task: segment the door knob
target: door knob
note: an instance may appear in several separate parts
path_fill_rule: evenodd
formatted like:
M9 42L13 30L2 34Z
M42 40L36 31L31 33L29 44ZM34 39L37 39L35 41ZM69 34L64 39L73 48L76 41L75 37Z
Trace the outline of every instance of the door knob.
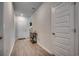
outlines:
M0 37L1 40L3 38L1 37Z
M55 35L55 33L52 33L52 35Z

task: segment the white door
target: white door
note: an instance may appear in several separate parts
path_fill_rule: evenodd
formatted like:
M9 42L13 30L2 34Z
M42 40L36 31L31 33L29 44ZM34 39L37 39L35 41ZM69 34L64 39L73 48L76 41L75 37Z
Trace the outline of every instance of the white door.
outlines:
M72 3L68 2L70 3L66 2L65 3L61 3L57 6L53 8L52 9L52 30L53 42L54 54L60 56L65 56L74 55L74 3Z
M28 29L27 23L27 19L24 17L18 16L17 19L17 38L27 38L28 36L28 32L27 27Z

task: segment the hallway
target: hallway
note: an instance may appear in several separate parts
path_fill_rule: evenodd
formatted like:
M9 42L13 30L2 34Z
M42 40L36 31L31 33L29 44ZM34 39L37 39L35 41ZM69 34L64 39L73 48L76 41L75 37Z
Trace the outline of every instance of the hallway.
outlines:
M33 44L28 40L30 39L25 39L21 40L18 40L16 41L11 55L14 56L49 56L51 55L47 52L37 44Z
M78 3L68 2L4 2L6 3L1 3L0 6L1 7L0 12L2 19L0 19L0 37L2 37L2 39L0 41L0 55L5 56L53 56L51 55L60 56L79 56L79 3L77 2ZM36 41L38 42L36 44L32 44L29 39L30 38L31 38L33 43L33 41L37 42ZM24 38L26 39L18 40L22 38Z

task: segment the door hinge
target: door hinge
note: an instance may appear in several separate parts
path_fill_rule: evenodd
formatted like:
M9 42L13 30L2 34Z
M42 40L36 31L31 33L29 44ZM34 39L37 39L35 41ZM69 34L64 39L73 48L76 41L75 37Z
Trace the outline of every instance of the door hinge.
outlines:
M76 33L76 29L74 29L75 34Z

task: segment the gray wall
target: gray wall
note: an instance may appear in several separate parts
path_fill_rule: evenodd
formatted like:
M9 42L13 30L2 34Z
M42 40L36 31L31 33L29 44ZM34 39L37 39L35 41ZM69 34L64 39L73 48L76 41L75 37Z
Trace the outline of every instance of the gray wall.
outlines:
M51 38L51 33L52 35L51 30L51 8L57 5L58 4L60 3L57 3L53 2L55 3L49 2L51 3L43 3L39 8L32 16L31 18L33 23L33 31L36 31L38 34L38 44L48 51L49 53L53 54L53 43L52 45L53 41L53 38Z
M3 35L3 4L4 3L0 2L0 37L4 36ZM3 55L3 39L1 39L0 42L0 55Z
M14 18L14 12L12 3L8 2L4 2L4 8L3 13L4 11L3 16L3 33L4 39L3 37L4 43L4 55L10 55L12 51L13 46L15 41L15 25L14 21L15 23Z

